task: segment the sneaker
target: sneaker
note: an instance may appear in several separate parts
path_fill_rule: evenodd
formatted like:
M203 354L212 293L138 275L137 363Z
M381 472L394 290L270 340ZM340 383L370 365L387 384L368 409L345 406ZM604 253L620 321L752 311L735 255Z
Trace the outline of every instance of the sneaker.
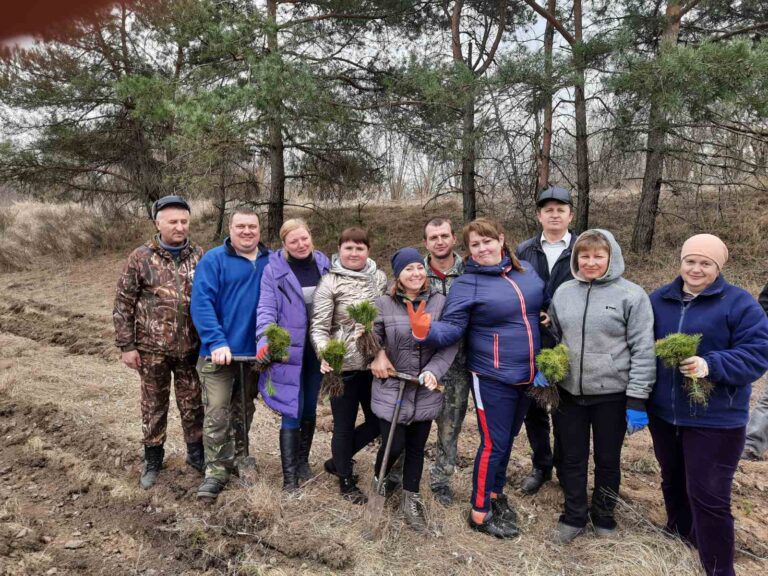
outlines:
M422 533L427 532L428 527L426 519L425 506L421 498L420 493L403 490L403 496L400 509L405 518L406 524L415 531Z
M213 477L206 477L197 490L197 498L202 499L215 500L223 490L227 482L225 482Z
M434 497L437 502L443 506L446 507L450 506L453 502L453 493L451 487L446 485L436 486L431 489Z
M468 522L469 527L473 530L493 536L502 539L509 539L519 536L519 530L509 524L502 521L500 517L495 516L492 511L487 513L483 521L480 523L475 522L470 511Z
M352 476L349 477L339 478L340 492L344 499L356 505L362 505L367 503L368 499L366 495L359 489L356 482Z
M584 527L574 527L559 521L555 533L554 542L561 545L570 543L573 540L580 535L584 533Z
M552 469L546 470L534 467L531 472L521 483L520 490L527 495L532 495L538 492L543 484L552 479Z
M518 520L518 516L516 511L510 507L508 500L505 494L500 494L495 498L491 498L491 506L493 513L501 518L505 522L516 525Z

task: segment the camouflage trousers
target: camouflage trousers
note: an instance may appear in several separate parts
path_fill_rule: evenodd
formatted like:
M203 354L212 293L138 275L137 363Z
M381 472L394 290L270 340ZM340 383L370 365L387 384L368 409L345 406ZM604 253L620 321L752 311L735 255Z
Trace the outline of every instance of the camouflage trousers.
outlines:
M471 381L470 374L466 369L463 357L457 359L443 378L442 383L445 387L443 408L437 419L437 436L435 461L431 466L429 472L431 489L450 485L450 478L454 472L457 456L458 440L466 413L468 405L468 399Z
M182 358L140 351L141 364L139 371L141 382L141 404L143 443L147 446L157 446L165 443L171 384L173 380L177 405L180 415L185 441L191 443L200 441L203 427L203 409L201 401L201 387L195 367L196 354Z
M251 365L246 363L242 366L245 383L245 424L242 419L240 367L241 363L235 362L229 365L216 365L200 357L197 367L202 385L203 404L205 408L205 414L203 426L203 439L206 468L206 477L212 477L227 482L238 460L243 457L245 444L243 433L244 423L247 434L250 429L255 409L255 402L257 391L257 376L251 369Z

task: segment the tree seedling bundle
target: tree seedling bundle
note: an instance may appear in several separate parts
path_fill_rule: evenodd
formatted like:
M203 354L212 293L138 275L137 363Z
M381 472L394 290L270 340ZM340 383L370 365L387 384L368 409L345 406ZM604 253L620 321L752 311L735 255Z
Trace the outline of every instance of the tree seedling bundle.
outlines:
M562 383L566 377L569 371L569 367L568 348L563 344L559 344L553 348L543 349L536 357L536 365L538 369L547 379L550 385L546 387L539 387L533 386L529 391L530 396L543 408L549 406L555 410L559 404L560 399L557 384Z
M677 369L683 360L697 355L699 345L702 335L696 334L673 333L655 342L656 354L668 368ZM707 406L714 385L706 378L683 376L683 387L687 392L689 401L692 405Z
M331 339L320 353L320 358L329 364L333 370L323 375L320 393L321 397L328 396L332 398L343 394L343 385L342 374L344 358L347 352L347 346L343 341Z
M274 323L270 323L266 328L264 334L266 338L269 350L270 360L270 364L266 365L256 364L254 369L258 372L268 371L268 376L266 388L267 395L274 396L275 392L271 376L271 366L272 362L283 362L288 360L291 341L290 334L287 330Z
M348 305L347 310L350 317L357 323L361 324L365 327L365 331L357 339L356 343L357 349L363 357L366 364L373 360L380 348L379 344L373 332L373 324L378 312L376 306L367 299L356 304Z

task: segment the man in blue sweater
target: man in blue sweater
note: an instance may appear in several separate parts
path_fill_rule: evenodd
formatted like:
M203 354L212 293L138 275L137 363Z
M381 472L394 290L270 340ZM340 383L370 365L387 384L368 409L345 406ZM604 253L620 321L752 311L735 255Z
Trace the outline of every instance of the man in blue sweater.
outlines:
M255 334L256 318L262 273L268 261L269 251L260 241L260 228L258 215L250 209L240 208L231 215L229 226L229 236L222 245L206 253L196 270L192 293L191 314L201 340L200 356L197 367L202 387L205 412L203 427L203 439L206 467L204 480L197 492L198 498L215 499L225 486L236 467L236 460L243 455L244 447L243 427L249 432L255 408L256 384L250 365L241 370L240 363L232 360L238 356L255 356L256 348ZM244 387L246 422L241 421L241 387Z

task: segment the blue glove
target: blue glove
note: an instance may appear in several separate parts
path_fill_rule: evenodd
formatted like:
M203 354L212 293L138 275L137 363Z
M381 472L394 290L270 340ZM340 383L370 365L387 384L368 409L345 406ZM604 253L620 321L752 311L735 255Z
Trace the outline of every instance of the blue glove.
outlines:
M633 409L626 409L627 430L628 436L644 428L648 425L648 417L647 412Z
M550 384L546 377L539 371L536 372L533 382L534 387L544 388L549 387Z

